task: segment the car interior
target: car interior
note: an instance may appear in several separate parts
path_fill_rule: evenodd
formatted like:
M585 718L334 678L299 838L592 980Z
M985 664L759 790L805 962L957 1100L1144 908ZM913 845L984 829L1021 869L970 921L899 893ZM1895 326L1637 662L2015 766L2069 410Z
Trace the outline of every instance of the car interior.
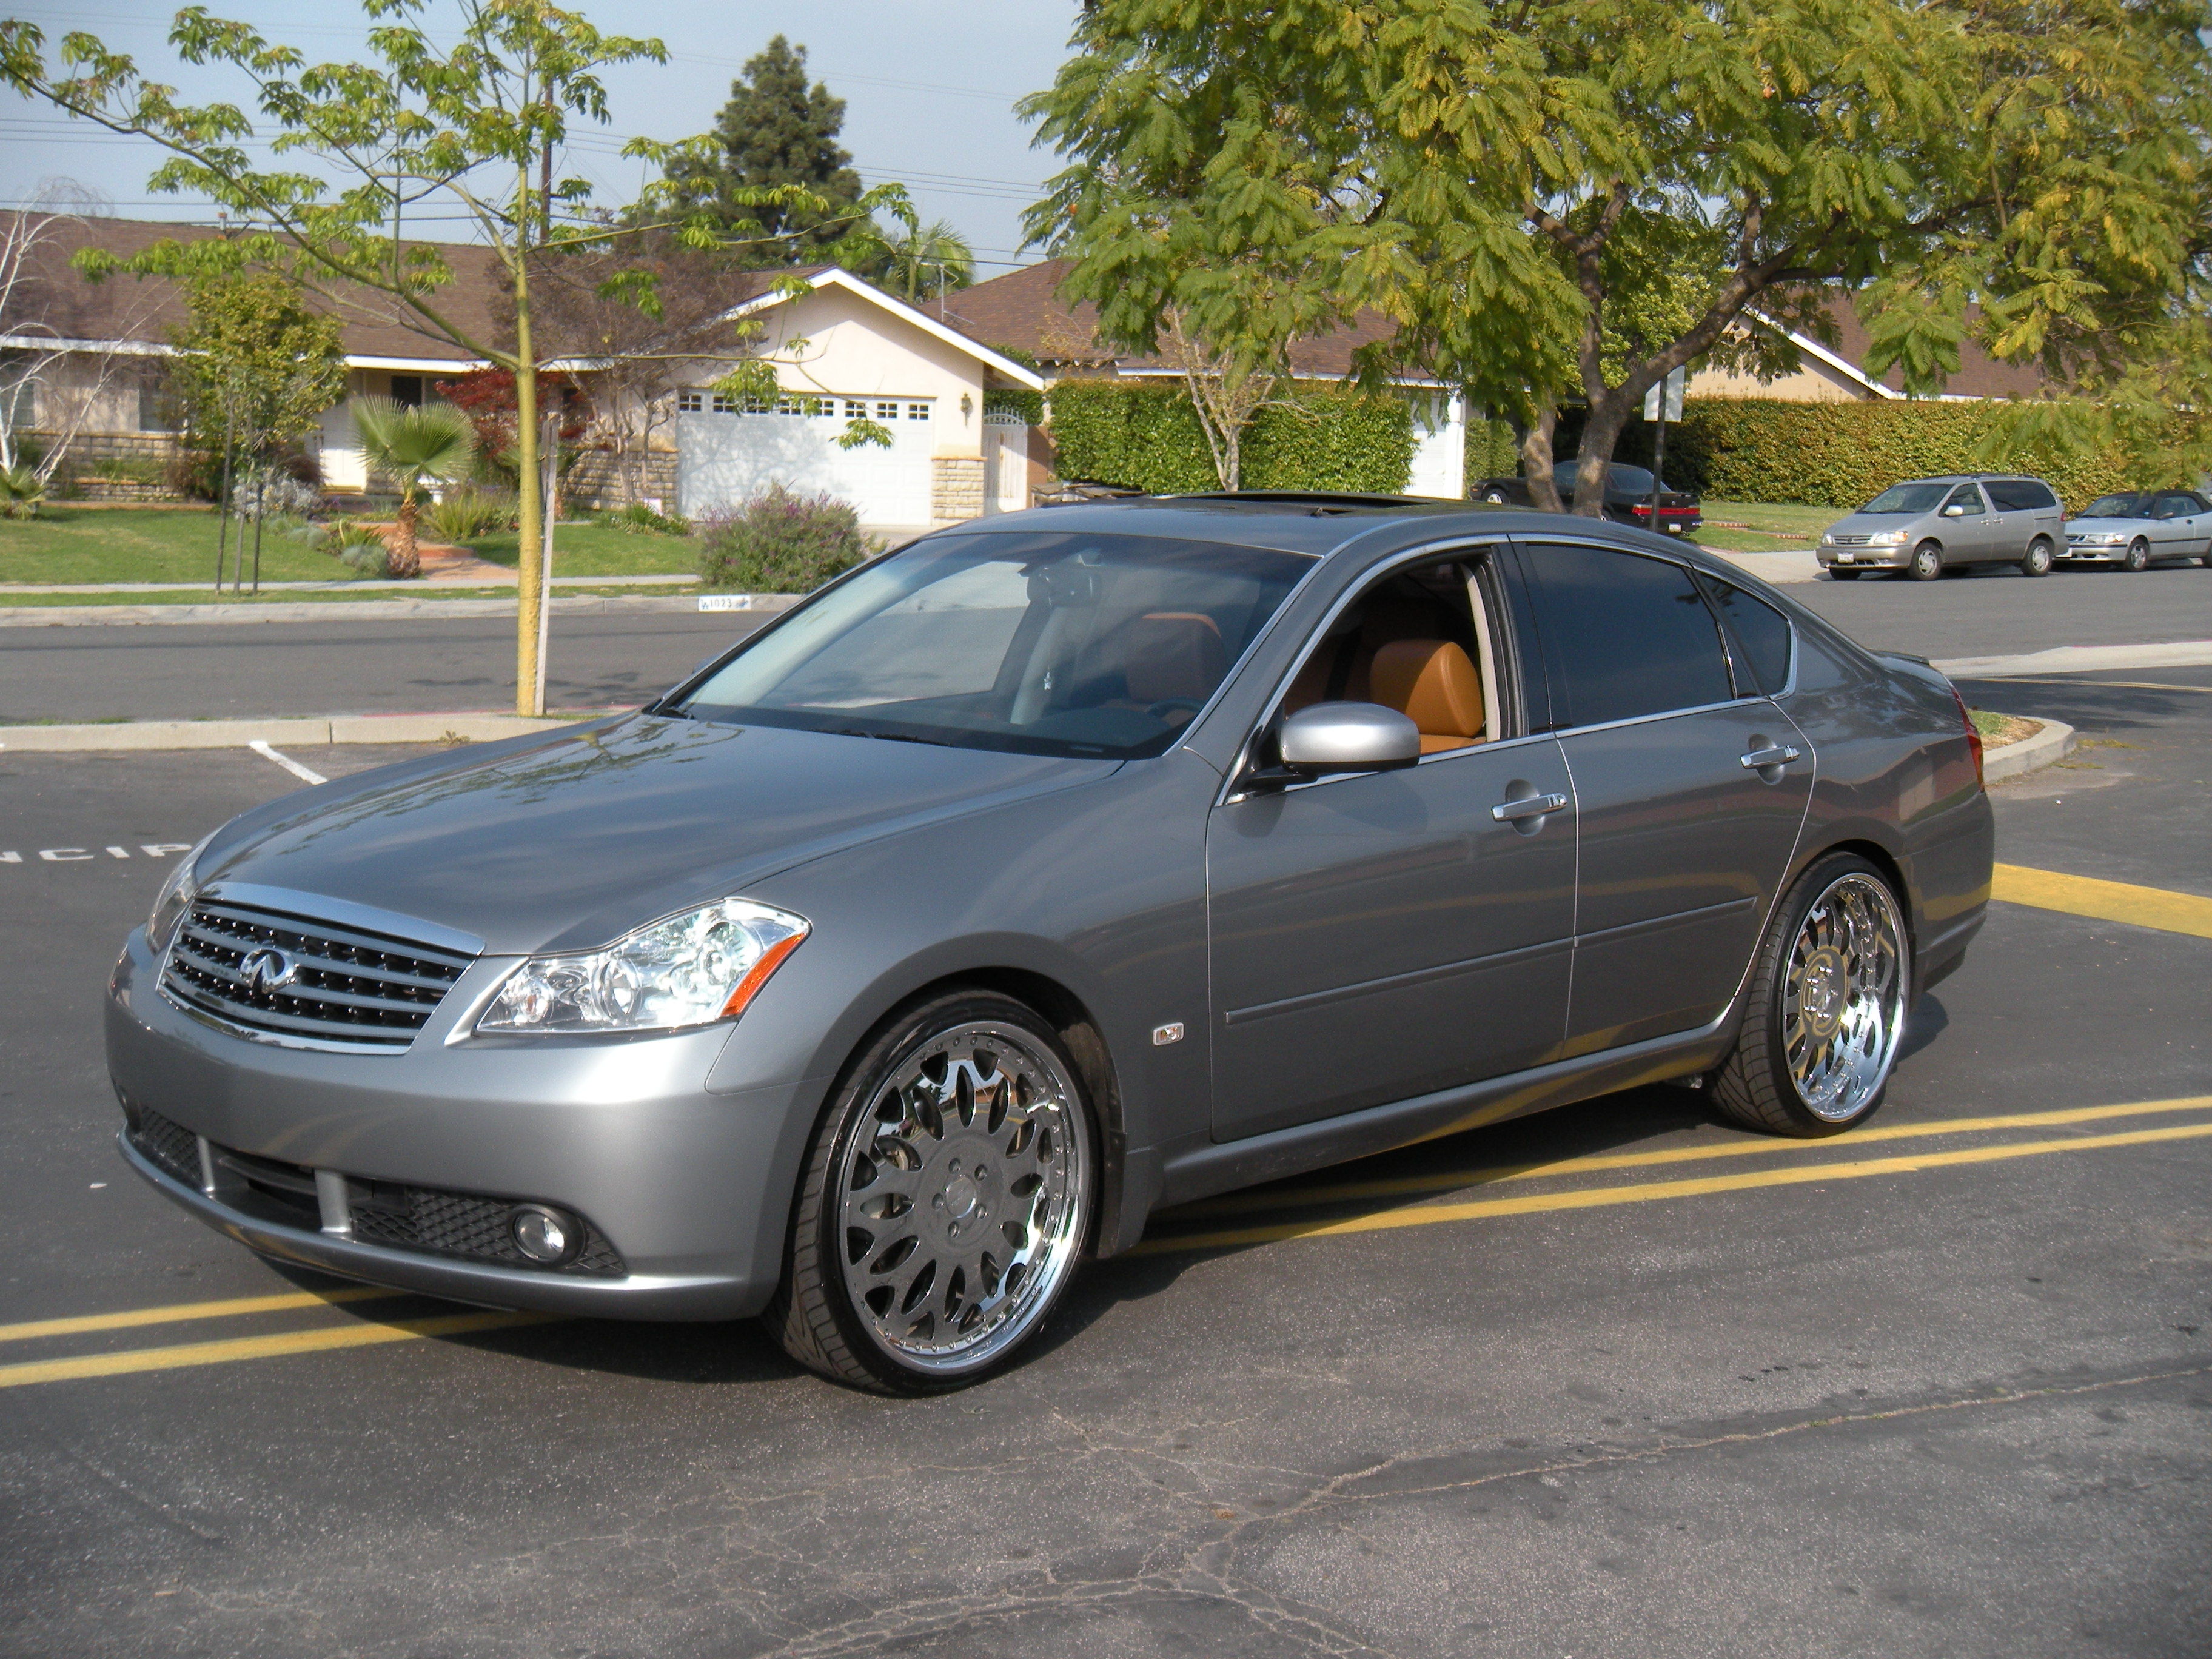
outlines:
M1501 735L1495 663L1481 586L1474 562L1456 558L1392 574L1366 590L1337 617L1292 680L1281 707L1285 715L1326 701L1373 702L1407 715L1420 731L1423 754L1441 753L1495 739Z

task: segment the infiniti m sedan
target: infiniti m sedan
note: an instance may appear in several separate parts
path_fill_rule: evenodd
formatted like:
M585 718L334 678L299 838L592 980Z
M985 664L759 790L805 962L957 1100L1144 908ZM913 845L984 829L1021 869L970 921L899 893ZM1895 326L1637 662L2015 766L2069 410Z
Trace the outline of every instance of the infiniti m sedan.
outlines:
M793 1356L832 1379L887 1393L951 1389L1006 1364L1044 1325L1084 1261L1129 1249L1155 1209L1640 1084L1695 1079L1736 1122L1783 1137L1843 1133L1878 1109L1914 996L1959 966L1990 897L1993 833L1975 731L1947 679L1920 659L1866 651L1778 592L1680 540L1583 520L1384 498L1243 495L1078 504L998 516L932 534L841 577L635 714L415 760L295 793L234 819L180 862L122 951L106 1000L107 1053L134 1170L185 1211L274 1261L476 1304L657 1321L761 1316Z

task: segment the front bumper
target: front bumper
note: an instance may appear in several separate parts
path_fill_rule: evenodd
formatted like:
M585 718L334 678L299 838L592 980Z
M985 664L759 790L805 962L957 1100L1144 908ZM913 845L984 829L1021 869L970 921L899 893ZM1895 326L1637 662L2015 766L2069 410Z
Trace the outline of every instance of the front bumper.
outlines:
M1909 562L1909 550L1904 547L1856 547L1837 548L1820 546L1815 550L1818 562L1823 568L1869 568L1886 569L1900 568Z
M125 1136L125 1161L167 1198L250 1249L282 1261L379 1285L494 1306L646 1320L732 1318L757 1313L780 1278L789 1201L821 1091L799 1083L715 1095L705 1084L734 1028L722 1025L623 1042L543 1039L449 1045L445 1038L506 963L478 962L408 1049L384 1054L301 1050L252 1041L195 1019L161 995L142 931L133 933L108 988L105 1023L110 1073L128 1111L155 1114L213 1149L285 1165L323 1188L323 1214L286 1215L231 1179L191 1180L190 1155L160 1163ZM447 1251L371 1242L348 1230L344 1194L365 1194L374 1184L466 1197L485 1210L509 1201L551 1204L582 1218L617 1260L593 1273L507 1264Z
M2125 544L2116 545L2087 545L2069 544L2055 556L2058 561L2067 562L2116 562L2124 559L2128 550Z

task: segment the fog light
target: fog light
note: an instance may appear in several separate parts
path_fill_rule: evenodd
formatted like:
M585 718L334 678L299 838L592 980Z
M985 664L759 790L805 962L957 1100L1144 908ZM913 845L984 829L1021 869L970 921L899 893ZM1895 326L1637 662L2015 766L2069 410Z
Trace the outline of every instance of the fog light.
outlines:
M524 1205L511 1210L508 1219L509 1231L517 1248L532 1261L546 1265L558 1265L573 1258L580 1245L582 1228L574 1218L544 1206Z

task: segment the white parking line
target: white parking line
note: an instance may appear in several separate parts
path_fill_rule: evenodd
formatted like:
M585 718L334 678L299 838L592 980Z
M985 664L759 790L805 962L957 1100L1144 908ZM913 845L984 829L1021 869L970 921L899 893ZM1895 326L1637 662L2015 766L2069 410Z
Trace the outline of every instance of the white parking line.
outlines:
M300 763L274 748L266 740L254 739L246 745L255 752L271 761L310 785L320 785L328 781L326 777Z
M70 864L97 860L94 851L83 847L59 847L35 850L38 860L48 864ZM139 852L147 858L158 859L170 854L189 851L192 843L140 843ZM22 852L14 849L0 849L0 865L21 865L25 861ZM107 844L103 850L112 858L127 860L135 857L125 847Z

